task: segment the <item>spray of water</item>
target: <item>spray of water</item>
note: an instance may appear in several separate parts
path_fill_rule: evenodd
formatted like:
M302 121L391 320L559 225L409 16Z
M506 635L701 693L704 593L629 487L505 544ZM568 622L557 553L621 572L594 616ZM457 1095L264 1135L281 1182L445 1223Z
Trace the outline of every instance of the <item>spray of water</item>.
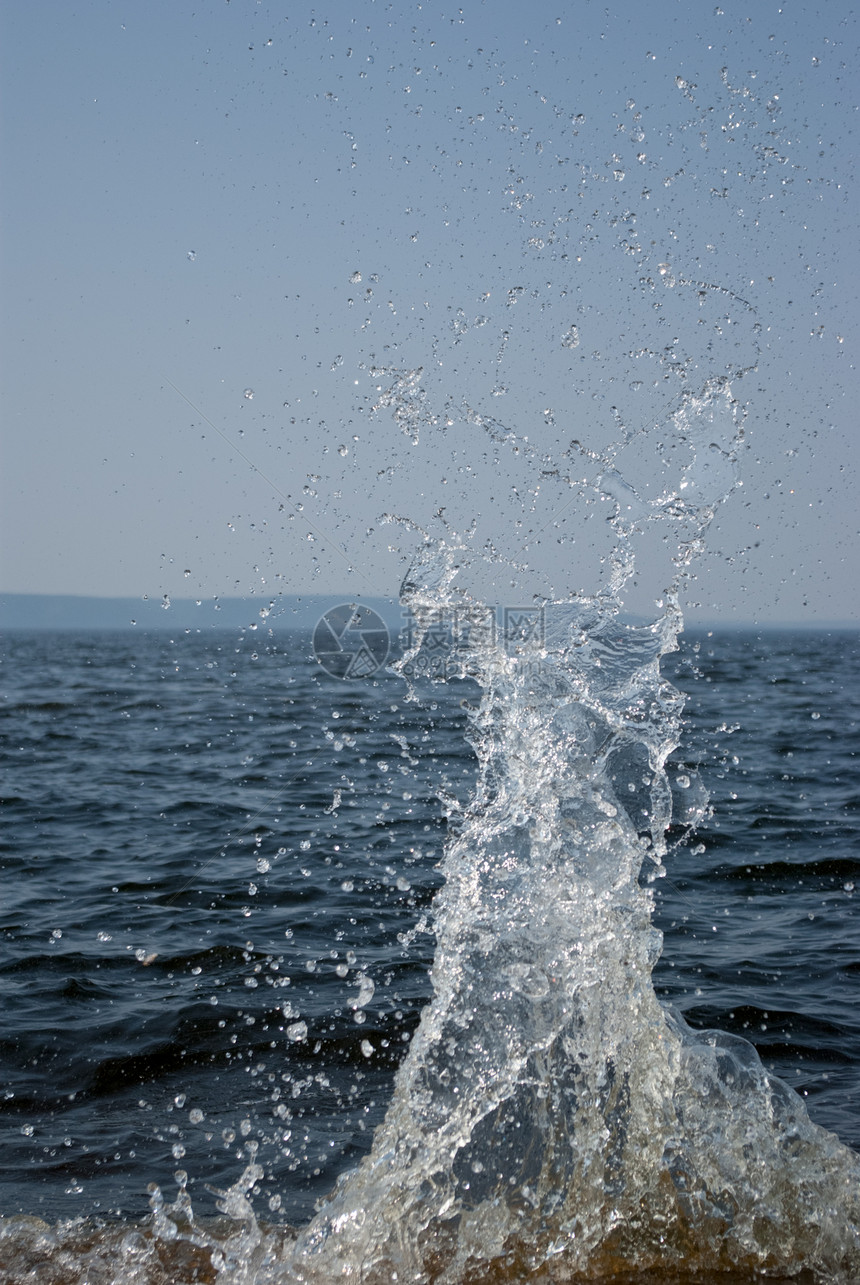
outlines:
M765 1071L751 1044L717 1031L694 1032L658 1000L650 977L663 941L652 924L653 880L661 875L673 805L665 764L679 742L682 697L660 670L683 625L679 599L710 521L734 485L744 422L726 377L682 397L667 429L676 466L649 495L623 475L617 455L591 456L591 493L607 506L613 543L600 592L536 602L541 627L500 634L492 608L472 588L514 564L468 537L426 538L415 556L401 593L415 620L413 645L398 665L407 681L426 641L443 621L451 643L449 676L476 680L482 694L470 712L470 735L480 767L474 797L450 833L443 864L445 884L436 901L433 996L397 1075L391 1104L365 1161L343 1177L311 1223L296 1236L260 1225L248 1194L264 1171L253 1157L231 1189L216 1193L225 1222L207 1226L196 1219L184 1186L171 1206L154 1190L152 1227L111 1236L15 1228L17 1243L39 1264L49 1236L56 1266L67 1260L94 1280L207 1279L237 1285L411 1282L415 1285L645 1278L655 1270L689 1280L720 1272L747 1281L756 1273L848 1282L860 1276L860 1158L811 1121L797 1095ZM637 624L623 610L643 550L663 549L666 585L658 618ZM507 432L504 445L526 447Z
M112 1281L120 1259L123 1279L152 1282L184 1275L234 1285L328 1285L335 1281L462 1285L507 1282L664 1279L747 1281L767 1276L850 1282L860 1274L860 1160L833 1135L811 1123L797 1094L766 1072L750 1043L717 1031L695 1032L657 999L651 977L663 940L651 921L654 880L661 875L673 805L665 764L679 742L682 698L660 670L683 625L679 600L708 525L735 483L744 417L723 377L682 398L668 427L676 466L649 495L622 474L617 455L591 456L591 493L608 507L613 542L605 583L598 593L537 602L539 627L500 633L494 611L471 587L514 565L468 537L425 538L403 583L403 598L416 620L412 647L398 664L407 682L427 641L444 623L450 642L448 676L476 680L482 693L470 713L470 736L480 766L474 796L451 830L443 863L445 883L436 901L433 995L397 1075L390 1107L364 1162L343 1177L311 1223L297 1235L260 1225L248 1195L263 1172L253 1157L232 1188L215 1194L225 1222L208 1226L195 1217L185 1188L170 1206L154 1191L151 1232L128 1231L107 1257L104 1236L91 1248L72 1240L74 1261ZM666 589L657 619L636 623L623 610L639 557L664 550ZM508 432L504 444L526 449Z
M765 1071L751 1044L716 1031L695 1033L659 1003L650 980L662 939L651 923L651 880L661 872L672 801L664 765L679 741L680 695L661 675L660 658L675 648L682 620L676 597L715 510L734 485L740 421L725 380L684 399L671 426L689 448L685 463L664 493L648 501L608 465L596 482L613 505L616 541L608 585L598 596L543 604L541 630L515 644L497 637L486 606L461 587L476 557L466 541L427 542L408 575L402 593L419 626L406 669L439 619L450 621L459 675L478 679L483 694L471 717L471 736L481 769L476 794L445 852L445 886L437 901L433 998L398 1076L392 1103L366 1162L342 1179L332 1197L292 1250L282 1280L441 1281L503 1280L597 1278L623 1269L750 1270L790 1273L806 1267L848 1281L860 1270L860 1165L856 1156L809 1120L798 1096ZM651 522L669 526L674 571L661 615L649 624L631 624L622 614L624 587L635 571L635 538Z

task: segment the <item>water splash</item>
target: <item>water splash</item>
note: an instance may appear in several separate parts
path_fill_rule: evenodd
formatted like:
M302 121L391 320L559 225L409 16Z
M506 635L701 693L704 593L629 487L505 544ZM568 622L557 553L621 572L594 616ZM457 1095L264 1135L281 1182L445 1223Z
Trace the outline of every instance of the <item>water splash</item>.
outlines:
M436 910L432 997L397 1075L391 1104L365 1161L341 1179L310 1225L296 1235L260 1223L251 1198L262 1169L251 1149L244 1172L217 1198L223 1220L204 1223L194 1214L181 1171L179 1197L169 1205L155 1189L147 1229L49 1228L35 1220L10 1220L3 1234L14 1250L16 1279L146 1282L207 1280L239 1285L411 1282L415 1285L627 1279L674 1271L677 1280L811 1274L811 1280L851 1282L860 1274L860 1158L809 1119L797 1094L765 1070L750 1043L717 1031L694 1032L656 997L651 975L663 942L652 921L654 879L661 875L674 804L665 765L679 743L683 699L660 670L683 625L679 601L712 518L736 483L744 420L726 376L682 395L664 433L658 486L630 468L645 435L630 434L609 451L588 453L576 442L555 467L561 478L585 457L589 474L574 493L605 504L611 535L605 582L596 593L536 602L542 628L505 633L474 586L510 572L515 563L469 534L425 538L403 583L403 598L415 621L413 644L398 664L405 679L441 621L449 629L449 677L476 680L482 695L470 711L470 736L479 764L477 787L467 809L450 825ZM626 616L627 596L646 556L664 587L660 615L645 624ZM544 470L549 462L514 432L478 416L477 422L501 448ZM360 974L353 1009L368 1003L374 983ZM390 406L402 405L395 381Z
M391 1104L365 1161L341 1179L310 1225L297 1235L259 1223L251 1196L261 1170L253 1155L232 1188L216 1194L224 1220L206 1224L195 1217L183 1181L171 1206L155 1191L150 1228L85 1244L67 1235L62 1247L94 1277L144 1282L203 1278L236 1285L410 1282L458 1285L498 1282L662 1279L748 1281L761 1275L849 1282L860 1272L860 1160L833 1135L811 1123L798 1096L766 1071L750 1043L717 1031L695 1032L657 999L651 977L663 940L652 923L653 881L662 874L673 803L665 766L680 739L683 698L660 670L683 625L679 597L717 508L735 486L744 417L723 377L682 396L669 426L673 472L664 466L659 489L625 476L623 449L589 457L591 492L608 506L613 543L605 583L596 594L539 603L541 629L500 633L490 607L469 588L510 563L468 536L425 539L403 583L403 597L415 620L413 645L398 664L407 682L423 647L445 621L450 645L448 676L478 681L481 698L470 710L470 737L480 765L474 797L450 829L436 909L433 995L398 1073ZM634 624L623 609L651 530L663 552L664 602L657 620ZM15 1227L19 1252L58 1233ZM527 445L508 432L503 444L526 452Z
M461 586L477 556L467 541L427 541L406 579L402 593L417 622L415 644L400 663L406 673L433 626L449 621L457 674L480 682L482 697L471 716L471 738L481 767L475 797L446 848L444 888L437 899L433 997L398 1075L392 1104L364 1164L347 1176L289 1254L288 1280L439 1281L596 1279L623 1270L817 1272L848 1281L860 1270L860 1159L810 1120L798 1096L765 1070L751 1044L718 1031L695 1033L656 997L650 976L661 949L649 882L661 869L673 804L664 765L679 741L682 697L661 674L660 661L675 645L682 623L677 595L719 503L733 487L740 423L725 380L681 401L674 429L690 449L673 486L647 501L608 463L595 483L612 503L616 541L608 584L596 597L544 604L541 634L510 648L488 625L487 607ZM622 614L624 588L635 572L634 537L653 521L669 527L673 573L663 614L650 624L631 624Z
M450 828L436 910L432 997L396 1079L392 1102L365 1161L341 1179L310 1225L296 1235L260 1223L251 1198L262 1171L253 1152L233 1187L216 1193L223 1220L206 1223L195 1217L181 1171L179 1197L169 1205L155 1189L148 1228L48 1227L37 1220L10 1220L3 1231L18 1279L145 1282L207 1280L239 1285L403 1282L472 1285L487 1281L647 1279L647 1272L674 1273L677 1280L795 1276L847 1284L860 1274L860 1158L811 1121L797 1095L765 1070L750 1043L717 1031L694 1032L656 997L651 977L663 940L651 921L654 879L661 875L673 803L665 765L680 739L682 697L660 670L683 625L679 597L710 522L734 484L744 419L722 377L681 398L669 427L675 471L664 470L659 489L628 480L623 451L590 456L592 490L608 507L613 543L605 585L595 594L539 603L541 629L499 633L492 610L468 587L507 562L468 536L424 540L404 581L403 596L415 619L414 644L398 664L404 677L441 620L449 624L451 677L478 681L482 696L470 711L470 735L480 767L474 798ZM649 530L658 532L667 589L658 619L636 624L623 612ZM372 982L359 976L354 1008L369 1002Z

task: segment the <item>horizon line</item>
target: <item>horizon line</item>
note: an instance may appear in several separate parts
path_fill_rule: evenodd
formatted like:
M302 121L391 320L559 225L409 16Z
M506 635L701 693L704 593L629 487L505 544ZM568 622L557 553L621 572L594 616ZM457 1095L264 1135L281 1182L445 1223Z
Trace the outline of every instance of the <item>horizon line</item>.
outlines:
M146 611L156 606L161 610L201 610L219 604L238 611L245 605L280 599L309 604L314 601L371 601L391 607L400 605L398 596L372 595L339 590L302 590L288 591L282 589L270 594L225 595L213 594L189 597L138 595L104 595L77 593L45 593L26 591L0 591L0 617L4 606L35 606L38 601L48 608L51 602L83 607L88 602L108 607L112 604L128 606L139 605ZM777 629L797 631L860 630L860 619L821 619L803 620L784 618L754 619L731 616L691 618L685 612L685 627L698 630L738 630ZM22 623L6 623L0 618L0 629L25 632L30 630L49 631L123 630L137 628L138 622L130 620L126 623L66 622L56 619L26 620ZM167 615L158 617L157 631L185 626ZM224 630L242 627L232 620L223 624ZM141 633L153 629L152 620L142 623ZM638 613L628 613L633 620L646 620ZM272 627L279 619L266 617L266 623ZM306 624L297 622L289 627L304 629Z

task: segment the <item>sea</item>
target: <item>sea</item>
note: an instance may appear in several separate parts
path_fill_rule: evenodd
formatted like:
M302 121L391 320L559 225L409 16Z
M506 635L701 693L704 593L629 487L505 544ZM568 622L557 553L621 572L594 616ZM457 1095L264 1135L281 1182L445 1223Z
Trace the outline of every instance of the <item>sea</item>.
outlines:
M481 773L474 726L481 690L468 672L412 682L385 663L343 679L318 663L311 633L262 624L242 631L9 632L2 647L3 831L0 925L0 1277L3 1282L306 1279L259 1267L260 1231L269 1246L310 1224L341 1176L366 1161L432 992L446 986L446 958L434 959L443 854L473 823ZM663 861L645 862L637 880L653 902L655 995L696 1032L721 1031L754 1045L766 1073L788 1085L815 1123L860 1150L860 634L853 630L690 629L659 660L660 674L684 695L676 739L663 765L674 802ZM510 966L519 999L539 1008L548 984L528 960ZM461 1275L461 1280L573 1280L531 1260L505 1275ZM379 1280L419 1279L379 1267ZM245 1239L229 1241L226 1225L243 1226Z

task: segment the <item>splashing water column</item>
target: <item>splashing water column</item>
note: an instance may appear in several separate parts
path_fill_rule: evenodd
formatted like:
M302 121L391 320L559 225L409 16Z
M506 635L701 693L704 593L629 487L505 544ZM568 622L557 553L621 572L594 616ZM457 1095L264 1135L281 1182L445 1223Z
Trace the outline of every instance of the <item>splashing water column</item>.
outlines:
M656 998L651 979L662 937L652 925L648 876L661 868L672 805L664 764L678 743L682 697L660 674L660 658L675 647L682 620L674 591L661 618L651 625L626 625L619 614L619 591L632 569L620 520L612 585L601 597L547 605L541 640L509 650L478 629L458 649L459 676L477 678L483 692L470 729L480 768L475 798L448 841L436 911L437 948L432 974L434 993L397 1078L393 1101L365 1162L339 1182L331 1198L297 1241L290 1271L308 1283L338 1279L466 1282L491 1279L520 1281L547 1267L553 1279L600 1278L619 1271L794 1271L807 1266L847 1282L860 1268L860 1160L832 1135L810 1123L799 1097L764 1070L751 1044L719 1032L694 1033ZM702 438L675 495L652 506L682 528L674 590L733 475L726 446L713 441L726 390L716 389L681 408L685 424ZM434 619L480 619L487 611L456 584L469 550L427 542L403 589L418 626L409 663Z

